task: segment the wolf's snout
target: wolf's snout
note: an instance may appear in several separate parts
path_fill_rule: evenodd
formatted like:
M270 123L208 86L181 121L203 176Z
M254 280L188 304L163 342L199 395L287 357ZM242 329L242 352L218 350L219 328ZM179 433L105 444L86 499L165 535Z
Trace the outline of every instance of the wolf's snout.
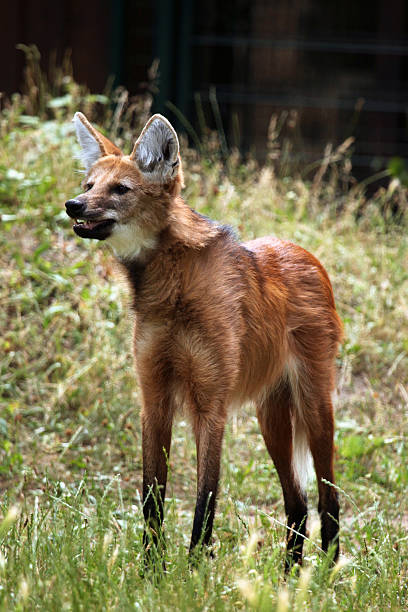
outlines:
M66 210L68 215L73 218L76 218L80 216L80 214L84 212L86 208L84 203L80 201L75 199L70 199L72 200L68 200L65 204Z

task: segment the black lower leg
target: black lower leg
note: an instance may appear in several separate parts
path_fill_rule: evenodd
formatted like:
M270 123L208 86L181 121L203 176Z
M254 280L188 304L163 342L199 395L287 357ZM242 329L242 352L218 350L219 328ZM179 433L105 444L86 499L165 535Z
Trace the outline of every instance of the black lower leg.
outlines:
M318 484L319 496L318 510L321 522L321 530L322 548L326 553L333 544L334 549L333 561L337 561L339 554L339 507L338 494L334 484L335 482L333 460L334 462L334 430L333 407L329 400L325 399L320 402L319 409L320 427L311 428L308 433L309 439L309 446L313 457Z
M150 485L144 484L143 489L143 511L145 522L145 527L143 535L143 544L145 549L150 550L153 545L156 550L163 547L163 539L161 533L164 512L163 508L164 504L165 488L165 484L160 485L156 482Z
M190 547L190 553L198 544L209 545L212 531L215 512L216 490L199 492L196 505Z
M301 565L304 540L306 534L307 512L307 499L306 494L299 496L295 504L291 504L291 507L286 507L288 531L287 534L287 546L285 562L285 571L288 572L295 563Z
M337 492L331 487L325 496L324 503L319 501L318 509L321 521L321 530L322 548L326 553L330 546L334 544L335 547L334 552L333 561L337 561L339 554L339 505Z

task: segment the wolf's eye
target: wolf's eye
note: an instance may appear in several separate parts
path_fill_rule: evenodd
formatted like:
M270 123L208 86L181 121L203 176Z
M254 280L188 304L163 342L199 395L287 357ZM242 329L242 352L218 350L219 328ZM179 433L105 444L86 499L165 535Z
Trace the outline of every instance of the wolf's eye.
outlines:
M85 185L85 192L91 190L94 185L93 183L89 183Z
M113 192L119 195L123 195L124 194L130 190L130 188L123 184L119 184L121 183L118 184L113 186L112 189Z

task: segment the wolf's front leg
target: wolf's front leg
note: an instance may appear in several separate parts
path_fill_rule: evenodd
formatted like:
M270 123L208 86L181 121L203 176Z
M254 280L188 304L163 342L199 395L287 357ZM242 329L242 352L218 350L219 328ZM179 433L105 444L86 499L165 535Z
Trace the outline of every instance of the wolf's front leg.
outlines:
M197 497L191 541L190 548L190 555L198 545L209 545L213 526L220 470L220 464L223 436L225 424L225 416L218 415L214 417L207 414L198 414L194 420L194 431L196 439L197 455Z
M152 547L156 553L162 554L162 547L163 541L161 531L167 476L167 463L170 451L172 424L172 413L150 409L145 406L142 415L143 474L143 510L145 521L145 527L143 539L144 546L149 558L153 560Z

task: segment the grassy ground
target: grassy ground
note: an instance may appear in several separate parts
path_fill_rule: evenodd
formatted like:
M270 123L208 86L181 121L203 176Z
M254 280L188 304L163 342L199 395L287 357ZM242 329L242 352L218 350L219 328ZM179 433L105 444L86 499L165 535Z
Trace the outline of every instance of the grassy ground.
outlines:
M286 176L281 164L258 169L252 164L231 163L227 173L214 157L215 144L210 141L201 159L187 150L185 198L195 209L234 226L245 239L270 233L293 240L316 254L326 266L333 282L338 308L345 325L346 339L338 359L337 444L336 470L341 502L341 560L333 570L319 549L315 483L310 486L311 515L303 570L285 580L282 571L285 539L283 503L277 476L265 449L251 405L230 418L225 440L221 487L214 536L216 557L190 572L186 563L195 492L195 450L188 423L179 419L174 432L166 514L167 574L141 578L141 438L139 420L140 397L134 376L131 352L131 321L127 309L127 293L106 247L75 238L62 203L79 191L80 175L73 157L77 150L68 116L72 105L72 96L49 104L47 121L24 115L29 101L17 99L0 117L0 307L0 488L0 609L87 610L91 609L192 610L401 610L407 608L408 548L408 440L408 239L406 218L392 219L387 212L393 201L406 208L406 194L395 181L368 201L350 180L348 161L335 151L303 180Z

